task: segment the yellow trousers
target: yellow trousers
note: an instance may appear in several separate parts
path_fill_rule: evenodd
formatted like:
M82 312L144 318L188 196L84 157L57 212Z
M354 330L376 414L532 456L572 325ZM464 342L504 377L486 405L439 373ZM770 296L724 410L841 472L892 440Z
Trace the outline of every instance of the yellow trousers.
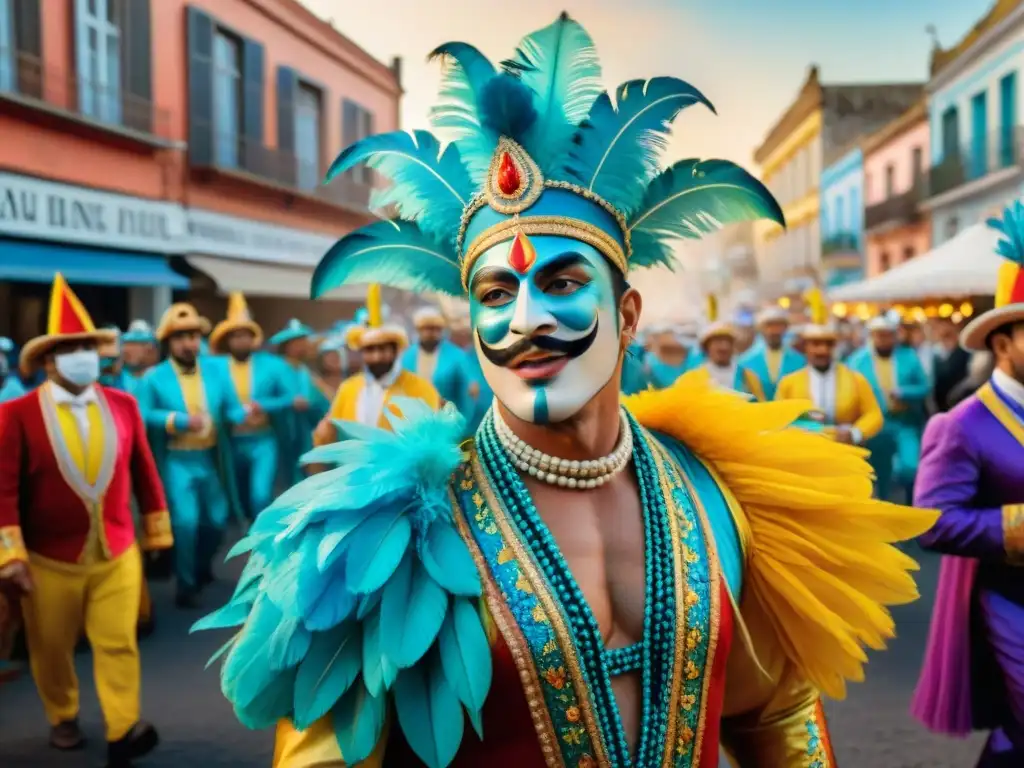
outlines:
M30 554L30 569L35 589L22 603L31 670L49 722L53 725L76 718L79 713L79 687L74 665L75 647L83 629L92 649L95 683L106 726L107 741L117 741L124 737L140 718L141 669L137 641L137 625L143 576L141 558L136 545L115 559L91 565L65 564Z

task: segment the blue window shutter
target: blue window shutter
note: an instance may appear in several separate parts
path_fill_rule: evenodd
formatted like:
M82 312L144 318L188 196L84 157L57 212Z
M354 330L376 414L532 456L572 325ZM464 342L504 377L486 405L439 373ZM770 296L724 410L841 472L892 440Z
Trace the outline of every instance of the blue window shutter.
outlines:
M294 70L285 66L279 66L276 72L278 149L287 156L294 158L296 153L295 128L296 102L298 86L298 76ZM280 171L285 178L279 179L284 183L295 184L296 162L282 162Z
M245 167L252 172L261 173L265 170L258 160L263 156L264 128L264 64L265 58L263 45L250 39L243 39L242 44L242 141L245 151L243 155Z
M213 17L190 5L187 11L189 61L188 66L189 118L189 162L195 166L211 166L214 160L214 117L213 80L214 76L213 51L215 25Z

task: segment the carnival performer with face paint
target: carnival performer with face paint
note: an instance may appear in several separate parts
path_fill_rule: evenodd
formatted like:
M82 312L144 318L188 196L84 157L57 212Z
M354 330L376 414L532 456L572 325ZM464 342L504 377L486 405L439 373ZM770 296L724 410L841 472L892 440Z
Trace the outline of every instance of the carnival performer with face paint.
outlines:
M143 576L131 506L133 492L142 514L141 549L166 549L174 544L164 491L146 436L142 417L134 397L99 384L100 362L97 346L115 340L114 331L96 328L84 307L59 273L52 287L47 333L28 342L21 351L21 368L27 375L44 368L48 380L35 391L0 406L0 579L0 591L9 598L20 596L32 674L50 725L50 745L59 750L79 749L85 740L78 724L80 691L74 663L75 646L84 631L92 650L96 689L106 726L109 768L124 768L157 746L157 731L140 717L141 670L135 627Z
M427 131L369 137L341 153L331 176L365 162L392 180L378 202L396 206L400 219L372 224L340 240L313 275L316 296L345 283L380 281L402 288L469 296L476 349L496 401L471 441L462 442L464 421L451 405L436 413L412 400L401 402L402 416L388 416L393 432L342 424L350 439L315 449L308 459L340 465L290 490L263 513L238 549L250 557L234 599L197 628L241 627L225 651L222 688L242 722L257 729L284 720L274 763L283 768L363 766L718 766L720 739L741 767L834 766L820 695L843 696L845 681L863 675L863 645L880 648L895 629L883 604L914 600L913 561L888 543L921 533L936 513L875 503L863 452L787 426L809 409L808 402L756 404L702 381L686 381L620 402L620 365L640 319L641 297L626 280L628 269L668 262L672 237L693 237L721 223L763 217L782 222L780 207L760 182L730 162L683 160L664 170L657 161L671 123L682 108L707 101L694 87L673 77L631 82L605 94L594 46L582 26L565 16L524 39L512 59L496 67L471 46L453 42L435 51L447 66L434 124L455 141L445 148Z

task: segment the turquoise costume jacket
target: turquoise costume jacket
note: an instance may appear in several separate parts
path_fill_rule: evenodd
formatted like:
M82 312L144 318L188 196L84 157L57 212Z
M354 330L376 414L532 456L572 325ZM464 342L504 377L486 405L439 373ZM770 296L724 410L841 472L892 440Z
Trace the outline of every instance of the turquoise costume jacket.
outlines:
M288 409L281 411L276 421L281 447L281 469L287 484L291 484L301 479L303 474L299 466L299 458L313 447L312 434L320 420L329 412L331 403L316 384L311 371L306 365L279 358L282 364L282 379L290 401L299 396L309 402L309 408L304 412Z
M777 375L773 380L771 374L767 354L768 348L763 340L759 340L754 346L738 358L741 365L754 373L760 380L765 397L769 401L774 399L778 382L785 376L803 368L806 364L806 358L788 344L783 343L781 353L781 361Z
M623 395L631 395L646 390L651 386L650 373L645 364L646 351L641 344L635 342L628 347L623 360L620 381L620 387Z
M930 391L930 383L916 352L908 347L900 346L893 351L894 381L895 388L900 397L910 407L898 413L890 413L888 399L883 391L875 371L873 350L866 345L849 356L847 365L867 378L885 415L887 424L891 421L918 424L923 422L924 412L924 403Z
M664 362L655 354L648 351L645 356L645 364L651 384L658 389L663 389L672 385L685 373L699 366L703 360L703 355L699 349L692 347L688 350L686 358L681 365L670 365Z
M470 384L476 384L478 388L478 394L476 398L468 397L472 413L466 415L468 433L474 433L494 400L493 392L489 386L484 375L475 350L471 348L466 350L460 350L465 357L464 364L468 379Z
M231 458L231 427L246 420L246 412L239 400L224 359L213 356L201 356L198 366L202 377L207 410L217 433L217 467L233 514L242 520L242 511L236 486ZM142 377L135 391L146 426L151 448L162 476L166 476L164 468L171 452L169 446L172 435L167 431L169 420L174 419L174 429L179 433L187 431L188 413L183 394L171 360L165 360L152 368Z
M447 339L442 339L437 350L437 359L431 382L443 400L453 403L461 414L470 416L474 407L469 396L468 388L471 379L466 369L466 357L462 349ZM419 345L412 345L403 352L401 364L404 369L412 373L419 373L417 369Z

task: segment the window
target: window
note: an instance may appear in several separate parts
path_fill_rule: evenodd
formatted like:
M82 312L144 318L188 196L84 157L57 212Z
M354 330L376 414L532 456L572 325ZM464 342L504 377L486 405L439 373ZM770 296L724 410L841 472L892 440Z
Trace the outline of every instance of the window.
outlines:
M879 255L879 262L878 267L880 273L888 271L890 269L891 263L890 257L888 251L882 251Z
M999 82L1000 101L999 165L1002 169L1015 163L1017 159L1017 148L1015 139L1017 120L1017 96L1016 73L1012 72L1003 77Z
M236 168L240 166L242 105L241 54L240 40L219 29L215 31L214 44L214 132L215 162L219 167Z
M893 198L895 186L895 166L891 163L885 166L884 173L884 189L885 199Z
M0 91L14 91L16 82L15 69L16 61L13 10L13 0L0 0Z
M956 236L959 230L959 222L957 216L953 216L946 220L945 231L945 238L948 240Z
M988 171L988 117L987 92L983 91L971 98L971 111L972 129L971 140L970 177L974 179L979 178Z
M923 160L923 148L919 146L912 148L912 185L916 190L923 183L924 175Z
M120 64L121 60L121 37L117 19L118 3L114 0L76 0L76 37L79 111L86 116L109 123L121 123L122 116Z
M959 127L959 120L957 107L953 106L948 108L942 115L941 121L942 131L942 161L954 161L959 155L960 150Z
M907 262L915 257L916 253L914 246L908 245L903 247L903 262Z
M346 99L343 103L343 111L342 140L345 147L349 146L373 134L373 114L368 110L355 102ZM368 185L373 185L373 175L371 170L364 165L354 168L350 177L357 183Z
M295 120L295 139L297 170L296 182L300 189L315 190L321 180L321 97L318 89L305 83L300 83L296 95Z

